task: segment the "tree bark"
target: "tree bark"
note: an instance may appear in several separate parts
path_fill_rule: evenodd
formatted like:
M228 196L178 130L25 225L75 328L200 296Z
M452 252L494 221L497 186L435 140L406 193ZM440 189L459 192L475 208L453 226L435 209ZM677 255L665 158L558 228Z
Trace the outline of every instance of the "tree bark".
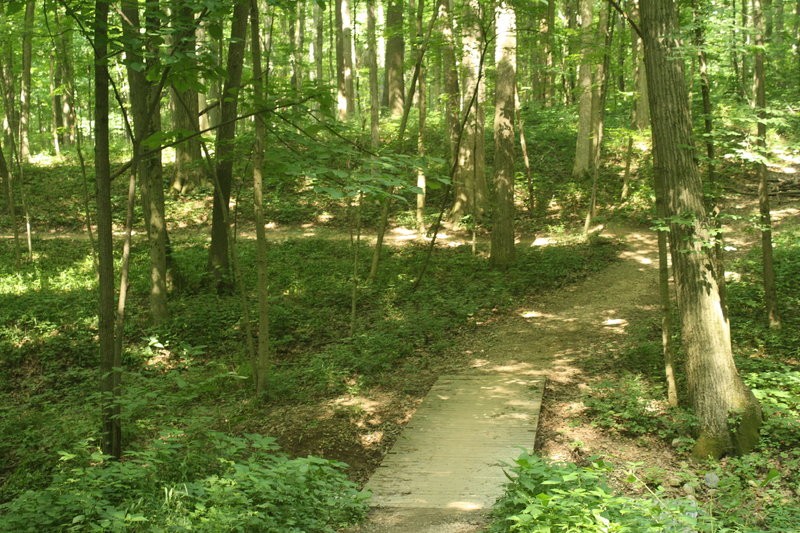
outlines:
M496 73L495 113L494 121L495 163L494 185L495 191L494 212L491 239L490 265L505 270L514 262L514 183L515 179L514 164L514 128L516 72L516 19L514 10L508 1L501 1L496 10L496 49L495 53Z
M579 4L581 21L582 49L582 58L578 73L579 113L575 158L572 173L573 178L581 178L590 173L592 160L592 102L593 98L592 83L592 72L593 38L591 31L593 16L593 0L580 0Z
M439 16L442 21L442 56L444 75L444 91L446 96L445 107L449 143L450 167L457 156L456 144L460 134L459 112L460 106L460 98L458 73L455 55L455 43L453 31L451 0L442 0L439 5L440 12Z
M485 209L489 198L488 186L485 174L483 135L484 130L482 105L483 101L482 53L483 39L481 24L482 15L480 3L476 0L470 0L464 6L464 16L462 20L462 38L463 46L462 69L463 73L462 90L463 112L468 112L468 118L464 125L463 137L459 149L458 156L459 162L454 184L455 198L450 217L452 223L458 224L463 216L469 215L474 218L480 216ZM477 89L477 100L474 106L469 106L471 96Z
M176 192L181 193L199 185L202 179L202 174L199 164L201 157L201 150L199 138L193 138L175 146L175 172L171 188ZM173 84L171 88L172 107L174 128L181 131L183 135L200 132L198 94L196 89L184 86L186 82L179 84ZM185 3L173 9L173 23L174 37L173 48L181 51L186 54L194 52L197 40L192 8ZM196 75L191 66L182 72L176 72L173 66L173 75L189 77Z
M703 200L702 182L692 148L692 133L688 97L682 63L675 39L677 24L673 0L642 0L641 12L654 146L655 174L665 185L664 193L669 224L670 246L685 349L687 355L686 370L689 399L699 422L699 434L692 453L697 458L719 457L729 453L745 453L753 449L758 440L761 421L761 409L756 399L739 377L732 355L728 322L720 294L720 285L725 281L717 276L716 255L706 244L714 239L713 225L707 216Z
M228 232L228 218L227 214L232 185L237 112L238 100L243 68L249 6L249 0L237 0L233 7L233 11L226 69L227 77L222 91L221 112L221 124L217 131L215 151L215 190L212 215L211 242L209 252L208 271L216 288L223 291L230 288L230 270Z
M404 63L403 10L404 6L402 0L388 0L388 5L386 13L386 28L387 38L385 62L386 84L384 95L384 103L389 109L392 119L402 116L404 109L404 94L405 90L404 77Z
M130 87L131 111L134 123L133 149L137 152L135 171L139 178L142 195L143 209L150 250L150 292L149 299L152 324L161 324L168 319L167 298L167 241L163 186L163 175L160 152L144 157L140 157L145 150L142 141L161 129L160 106L160 89L157 83L148 80L145 71L157 68L158 55L153 53L153 45L148 37L158 30L160 15L157 2L147 2L145 13L145 33L142 34L137 0L124 0L120 6L124 15L123 32L126 44L126 63ZM146 65L145 70L137 66ZM145 49L148 56L145 60Z
M19 141L20 157L22 162L28 162L30 159L30 143L29 139L30 121L31 85L32 55L32 47L33 27L35 8L35 0L28 0L26 4L22 38L22 72L21 95L20 99L21 103L19 130Z
M373 150L378 146L380 141L379 131L380 99L378 81L377 44L376 31L376 12L375 8L376 0L367 0L367 60L369 72L370 112L370 145Z
M418 95L418 125L417 150L420 157L425 157L425 132L427 113L426 76L427 70L423 61L420 65L418 82L419 86ZM427 180L423 167L417 167L417 174L416 185L420 190L416 196L416 219L417 231L421 237L425 235L425 225L424 216L426 200L426 188ZM415 19L416 37L415 51L419 54L425 36L423 26L424 0L418 0Z
M315 27L314 40L314 44L313 48L314 54L315 76L318 88L322 86L324 82L323 59L324 24L324 19L322 9L318 2L314 2L313 11L314 29Z
M769 202L770 191L766 161L768 155L766 137L767 132L766 115L765 60L764 48L765 44L765 33L762 0L753 0L753 7L752 11L755 34L754 75L754 92L756 108L758 114L757 137L760 159L757 165L759 181L758 191L759 199L759 217L761 229L762 261L762 271L767 319L770 329L780 329L781 322L778 310L776 280L773 257L770 200Z
M266 144L266 128L263 115L257 114L255 118L255 143L253 149L253 168L254 206L256 229L257 253L256 259L258 274L258 300L259 318L257 355L253 365L254 380L256 385L256 394L260 396L265 392L267 375L271 358L269 331L270 327L269 312L269 284L267 250L267 243L263 210L263 182L262 169ZM251 43L254 95L257 101L263 101L265 96L261 58L258 0L251 0Z
M114 271L110 169L108 84L109 80L107 51L108 47L108 2L98 0L95 5L94 34L95 130L95 168L99 261L99 346L101 367L102 421L102 452L115 458L120 458L122 454L119 396L120 392L120 362L115 356L114 323Z

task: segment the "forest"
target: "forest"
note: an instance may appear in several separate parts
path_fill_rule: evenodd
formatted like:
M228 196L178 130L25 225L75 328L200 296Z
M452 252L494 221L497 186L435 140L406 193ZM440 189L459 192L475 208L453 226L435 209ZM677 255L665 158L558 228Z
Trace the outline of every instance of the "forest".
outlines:
M504 532L597 531L800 532L800 60L800 1L764 0L5 0L0 3L0 180L0 531L204 531L301 532L370 531L370 493L363 488L439 376L484 366L524 328L527 345L511 364L549 360L540 370L548 377L535 447L523 442L500 499L468 531ZM589 312L604 316L604 325L583 327Z

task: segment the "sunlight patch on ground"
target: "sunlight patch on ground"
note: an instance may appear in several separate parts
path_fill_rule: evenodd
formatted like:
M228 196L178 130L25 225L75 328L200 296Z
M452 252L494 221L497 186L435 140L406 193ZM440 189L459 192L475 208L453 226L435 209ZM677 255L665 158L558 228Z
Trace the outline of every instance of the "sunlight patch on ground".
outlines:
M457 502L452 502L447 505L447 508L460 510L467 511L483 509L481 505L471 502L467 502L455 501Z
M742 277L741 273L732 271L726 271L724 274L725 280L729 282L740 282L742 278Z
M379 430L369 433L360 435L359 438L360 441L363 446L368 447L376 445L380 443L383 439L384 435L384 431Z
M619 318L610 318L604 321L604 329L612 331L619 334L624 334L626 331L629 322L625 319Z
M538 237L531 243L531 247L538 246L544 246L552 244L555 244L557 241L554 239L547 237Z
M526 318L554 318L555 315L542 313L534 310L524 310L519 313L519 316Z
M360 396L345 395L335 399L330 402L331 407L338 407L357 408L368 414L374 414L380 406L379 402Z

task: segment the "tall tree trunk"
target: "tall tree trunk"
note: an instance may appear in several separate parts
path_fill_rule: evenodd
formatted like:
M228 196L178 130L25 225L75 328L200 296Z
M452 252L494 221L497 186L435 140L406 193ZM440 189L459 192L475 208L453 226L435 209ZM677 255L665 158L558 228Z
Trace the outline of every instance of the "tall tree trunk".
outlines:
M22 77L20 103L21 101L19 129L19 141L20 155L23 162L28 162L30 159L30 143L29 139L30 127L31 81L32 59L32 47L33 27L35 8L35 0L27 0L24 21L22 39Z
M380 97L378 83L377 44L376 33L376 12L375 8L376 0L367 0L367 60L369 72L370 112L370 145L373 150L378 147L380 140L379 133Z
M335 19L336 29L335 33L336 45L336 54L337 100L337 115L339 119L343 121L347 119L349 115L348 111L349 105L347 95L346 78L345 73L346 69L345 58L345 54L349 52L349 48L345 48L344 25L344 21L343 12L345 12L346 0L335 0Z
M594 68L592 89L591 128L591 167L592 183L590 199L590 203L585 221L584 233L588 235L596 210L598 182L601 163L601 154L604 135L605 117L605 107L608 83L608 74L610 62L610 53L613 36L613 20L610 25L611 5L609 4L603 8L600 14L598 26L598 37L603 39L603 54L602 61Z
M199 166L201 158L201 149L199 139L195 137L175 146L175 171L171 188L178 193L182 193L200 184L203 175ZM199 100L197 90L173 85L170 92L172 100L173 123L176 130L191 134L200 131L199 114ZM173 9L173 25L174 37L173 48L185 54L193 53L196 47L197 37L192 8L185 3ZM196 73L189 71L184 75L191 76Z
M324 20L322 8L318 2L314 2L313 9L313 16L315 31L314 43L313 50L314 54L315 76L318 88L324 84L323 57L324 25Z
M427 114L426 73L425 63L421 63L418 82L419 86L418 97L418 111L419 115L418 124L417 150L420 157L425 157L425 130ZM420 190L416 196L416 220L417 230L420 236L424 236L426 230L425 225L424 217L426 198L426 176L422 167L417 167L417 176L416 185ZM415 51L419 54L424 38L423 19L425 2L422 0L418 0L415 19L416 25L416 40Z
M547 0L547 6L545 18L544 51L544 70L544 103L546 107L552 107L555 90L555 72L554 67L555 63L554 59L555 55L555 20L556 4L555 0Z
M582 57L578 75L579 111L575 158L571 176L578 178L582 178L590 173L592 160L592 102L593 98L592 83L592 60L594 40L591 31L593 16L593 0L579 0L581 24Z
M474 218L482 214L488 202L488 185L486 179L484 162L482 97L483 93L482 59L483 39L481 24L482 16L480 3L476 0L470 0L463 6L462 33L463 50L462 67L463 74L462 91L463 112L468 112L468 118L464 125L464 129L458 155L459 162L454 184L455 201L450 215L452 223L459 223L463 216L470 215ZM470 107L470 98L477 89L477 101Z
M384 103L389 108L390 114L393 118L399 118L404 112L404 94L405 90L404 79L404 62L403 13L404 5L402 0L388 0L388 6L386 12L386 30L387 38L385 62L386 86L384 92Z
M439 5L440 12L439 17L442 22L442 58L444 73L444 91L446 96L445 107L449 143L450 167L457 156L456 145L460 132L459 114L460 104L460 97L458 73L455 55L455 42L453 28L451 0L442 0Z
M672 302L670 285L668 237L668 232L664 230L658 230L659 287L662 334L662 352L664 360L665 377L667 386L667 396L669 405L674 407L678 405L678 398L675 374L675 347L672 339L673 335ZM654 177L654 187L656 194L656 216L662 220L667 220L666 193L666 186L664 172L657 172Z
M57 80L57 70L54 57L50 55L49 68L49 84L51 108L51 137L55 156L60 156L59 128L60 122L59 118L60 112L60 96L55 89L60 85Z
M72 23L69 17L61 18L58 13L58 9L54 9L54 16L59 35L56 43L60 75L63 89L61 97L61 110L63 127L64 131L61 137L62 145L74 145L76 141L75 81L74 70L72 59Z
M766 100L764 56L765 34L762 0L753 0L753 23L755 32L754 77L754 92L756 108L759 118L757 126L757 145L762 159L757 164L759 183L758 189L759 195L759 213L761 232L762 258L762 269L765 298L765 305L769 328L774 329L780 329L781 325L777 302L776 276L774 267L771 222L771 213L769 199L770 190L765 159L768 155L766 137L767 132L766 115Z
M109 136L108 71L108 15L109 5L106 1L98 0L95 5L94 34L94 44L95 120L94 124L95 150L95 168L99 261L99 346L101 366L102 418L102 453L119 459L122 454L119 396L120 392L120 371L121 361L116 360L115 353L114 326L114 273Z
M211 240L209 251L208 271L217 290L227 290L230 286L229 282L230 272L227 214L232 185L237 112L238 100L243 68L249 6L249 0L237 0L234 5L231 26L231 38L229 42L226 71L227 77L222 91L221 110L221 124L217 131L215 151L215 190L212 217Z
M269 284L267 252L267 243L263 210L263 182L262 169L266 144L266 129L263 115L259 114L255 116L255 142L253 150L253 176L257 250L256 260L258 273L258 300L259 318L257 358L253 365L257 396L265 392L268 372L271 356L269 333ZM257 101L264 101L265 92L261 62L260 34L258 0L251 0L250 16L251 20L251 43L254 95Z
M719 289L724 280L717 277L716 256L705 244L713 240L713 225L708 219L703 201L702 182L692 148L692 132L688 98L681 58L675 38L677 23L673 0L644 0L640 5L653 135L656 178L664 180L667 216L684 219L691 217L690 223L673 219L669 226L670 246L685 349L687 355L686 370L689 399L699 422L699 434L692 453L698 458L719 457L727 453L745 453L753 449L758 440L761 421L761 411L758 402L739 377L732 355L728 322Z
M21 250L18 224L14 194L13 177L2 150L2 146L0 146L0 177L3 181L6 203L12 228L14 238L15 260L15 265L19 268L21 261Z
M141 27L137 0L123 0L121 7L124 15L123 32L126 37L126 64L130 87L131 111L134 123L134 145L136 166L134 170L139 177L145 221L150 249L150 310L152 322L157 325L165 322L168 317L167 302L167 242L163 186L163 176L160 152L146 157L140 157L144 150L142 141L160 130L160 89L157 83L148 80L145 72L135 64L145 64L148 70L155 70L158 56L153 53L153 44L146 40L144 50L138 45ZM152 35L157 31L160 23L160 13L156 1L147 2L144 15L146 32Z
M495 115L494 120L495 164L494 187L495 191L494 212L491 239L490 263L496 268L507 269L514 260L514 184L515 180L514 163L514 129L516 73L516 19L514 9L508 1L502 1L498 6L496 12L496 48L495 52L496 74Z
M342 44L343 52L344 82L344 91L346 102L346 112L347 116L352 116L355 112L354 70L353 45L353 26L349 0L340 0L341 4L342 30L343 43Z

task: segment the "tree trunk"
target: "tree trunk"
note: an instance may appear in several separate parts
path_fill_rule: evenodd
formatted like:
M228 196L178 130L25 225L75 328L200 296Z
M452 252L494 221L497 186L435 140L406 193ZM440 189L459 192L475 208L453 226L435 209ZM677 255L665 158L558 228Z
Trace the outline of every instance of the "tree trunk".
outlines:
M343 14L346 10L346 0L335 0L335 16L336 30L335 34L336 42L336 54L337 100L337 115L339 120L343 121L347 119L349 115L349 104L347 95L346 78L345 74L346 70L345 56L350 50L345 46L344 27L344 19Z
M57 79L57 70L54 57L50 55L49 68L49 85L51 104L51 137L55 156L60 156L59 128L60 122L60 101L61 97L57 93L56 89L60 84Z
M138 45L141 26L137 0L124 0L121 5L124 16L123 32L126 37L126 63L130 87L131 112L134 123L135 172L139 176L145 221L150 249L150 310L152 322L157 325L165 322L168 317L167 302L167 269L166 246L167 241L163 187L163 176L160 152L146 157L139 157L145 151L142 141L160 130L160 92L158 84L147 79L145 71L133 65L146 64L147 70L155 69L158 56L152 53L153 44L145 39L148 59L144 59L145 51ZM145 16L146 34L154 35L159 25L159 11L157 2L147 2Z
M485 175L483 136L482 88L483 84L482 69L482 50L483 44L481 26L481 6L477 0L470 0L464 7L464 16L462 20L462 36L463 48L462 69L463 73L462 92L463 112L468 114L458 154L459 162L454 184L455 201L450 216L452 223L458 224L466 214L475 218L482 214L488 202L488 186ZM470 98L477 89L477 101L470 107Z
M315 31L314 44L313 48L314 54L315 75L318 88L324 84L323 57L324 25L324 20L322 8L318 2L314 2L313 11L313 15Z
M590 199L590 203L585 221L584 233L588 235L595 216L597 200L597 192L601 162L601 154L604 135L605 117L605 109L608 81L608 74L610 62L610 51L613 38L612 24L610 25L611 6L610 4L601 11L599 19L597 35L604 40L602 63L596 65L593 75L591 121L591 167L592 183Z
M502 1L497 7L495 24L497 37L495 54L496 72L495 112L494 123L495 157L495 173L494 177L495 199L491 241L490 264L505 271L514 260L514 184L515 180L514 163L514 127L515 105L516 67L516 19L513 7L506 1Z
M593 98L592 83L592 60L594 40L591 31L593 12L593 0L580 0L581 33L582 37L582 58L578 73L579 113L575 158L572 173L573 178L581 178L590 173L592 160L592 102Z
M404 63L403 10L404 6L402 0L388 0L388 5L386 13L386 30L387 38L385 62L386 84L384 95L385 104L389 109L392 119L402 116L404 109L404 94L405 90L404 77Z
M60 18L57 8L54 12L57 27L60 33L57 45L59 55L58 60L60 68L62 85L64 89L61 98L62 118L64 130L62 137L62 145L74 145L76 141L75 83L72 59L72 26L70 17Z
M266 129L263 116L259 114L255 116L255 143L253 149L253 175L257 252L256 260L258 273L258 299L259 319L257 356L253 366L254 379L256 386L256 394L260 396L265 392L268 372L271 356L269 333L269 284L267 254L267 243L263 210L263 181L262 170L266 141ZM261 59L258 0L251 0L251 42L254 95L257 101L263 101L265 96Z
M426 80L426 70L423 62L420 66L418 85L419 83L418 98L418 111L419 115L418 122L417 150L420 157L425 157L425 141L424 143L427 109ZM418 167L416 185L420 190L416 196L416 220L417 230L420 236L424 236L426 231L424 217L426 198L426 176L422 167ZM424 0L418 0L416 16L416 52L419 53L424 39L423 19L424 11Z
M705 245L713 240L713 226L707 217L702 194L702 182L692 148L692 129L683 67L674 37L677 26L673 0L644 0L641 5L642 24L654 147L655 172L658 179L664 179L667 216L671 218L669 226L670 244L685 350L687 355L686 368L689 399L699 422L699 435L692 453L697 458L719 457L727 453L745 453L753 449L758 440L761 421L761 411L758 402L739 377L732 355L728 322L719 289L724 280L717 277L716 254Z
M764 56L765 33L762 0L753 0L753 23L755 32L754 77L754 92L756 107L759 119L757 126L757 145L762 159L757 163L759 182L758 186L762 252L762 269L765 298L765 305L769 328L778 330L781 326L777 302L776 276L774 267L771 222L771 213L769 199L770 192L767 169L765 161L768 156L766 138L767 131L766 118L766 102Z
M20 155L22 163L30 161L30 143L29 139L30 121L31 85L32 57L32 47L33 27L35 8L35 0L27 0L24 21L22 39L22 77L20 103L21 101L19 131Z
M230 288L230 271L228 233L228 218L227 214L232 185L236 126L239 90L241 85L249 6L249 0L238 0L234 4L231 27L231 38L229 43L226 70L227 77L222 91L221 110L221 124L217 131L215 151L215 190L212 217L211 242L209 252L208 271L218 291Z
M101 369L102 417L102 452L118 459L122 454L119 396L120 392L120 362L115 357L114 324L114 273L109 136L108 71L108 3L101 0L95 3L94 35L95 127L95 171L99 259L99 324L98 328Z
M377 46L376 31L376 15L375 6L376 0L367 0L367 60L369 72L370 112L370 145L373 150L378 147L380 140L379 133L380 99L378 81Z
M19 268L21 261L21 250L14 194L13 179L2 150L2 146L0 146L0 177L3 181L6 203L9 214L10 221L14 238L15 260L15 265Z
M555 47L555 18L556 4L555 0L547 0L547 6L545 19L544 52L544 90L543 97L545 107L552 107L555 91L554 51Z
M202 179L202 174L199 164L201 157L200 139L195 137L175 146L175 172L172 184L172 189L179 193L185 192L191 188L199 185ZM192 88L183 88L173 84L171 92L174 129L182 131L182 135L195 133L200 131L199 115L199 101L197 91ZM181 51L185 54L194 52L196 45L196 29L191 8L187 5L182 5L173 11L173 27L174 33L173 49ZM194 72L184 72L184 76L192 76Z
M446 97L445 106L449 144L450 167L457 156L456 146L460 131L459 115L460 99L458 73L455 55L455 43L453 31L451 0L442 0L439 5L440 12L439 17L442 22L442 49L444 76L444 89Z

